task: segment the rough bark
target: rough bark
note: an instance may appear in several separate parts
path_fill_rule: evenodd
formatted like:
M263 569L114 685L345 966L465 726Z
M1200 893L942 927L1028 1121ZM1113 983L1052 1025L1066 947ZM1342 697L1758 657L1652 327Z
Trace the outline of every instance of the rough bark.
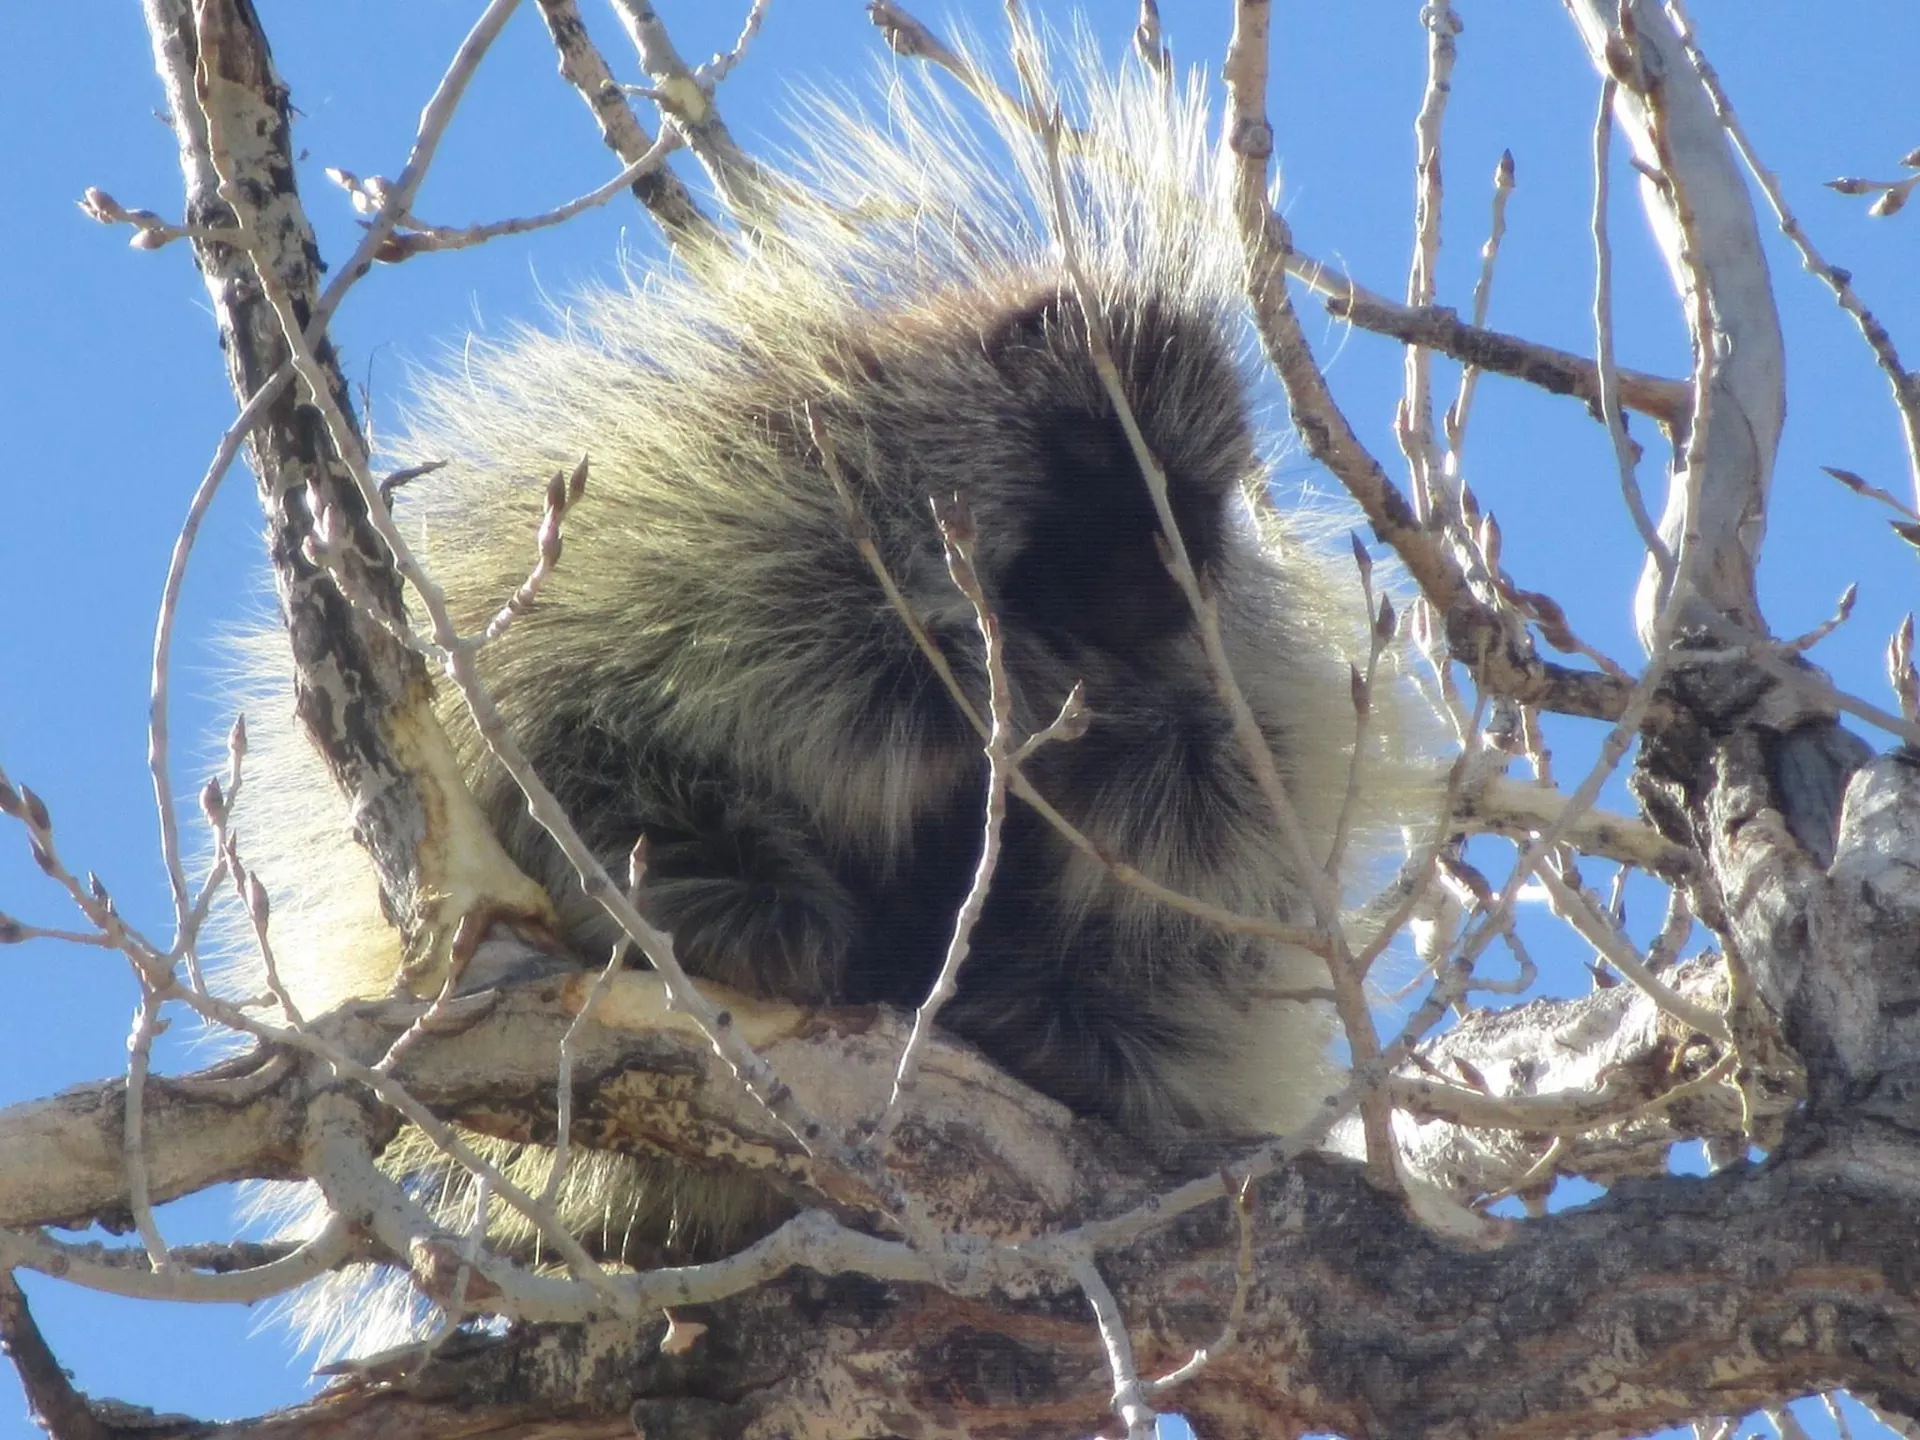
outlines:
M1628 1431L1840 1384L1876 1391L1896 1407L1920 1385L1919 1265L1909 1239L1920 1216L1920 1170L1896 1121L1848 1108L1829 1118L1808 1111L1772 1160L1711 1177L1621 1180L1602 1204L1507 1227L1498 1249L1472 1252L1431 1236L1343 1161L1307 1158L1258 1183L1252 1217L1253 1277L1236 1343L1168 1401L1213 1435L1552 1436ZM636 1405L657 1434L1055 1434L1100 1427L1111 1387L1086 1303L1070 1285L1041 1283L961 1297L927 1284L801 1273L713 1303L675 1306L675 1321L706 1328L684 1353L660 1354L658 1322L594 1318L450 1346L405 1387L348 1391L260 1423L261 1434L613 1434ZM929 1061L914 1122L903 1130L892 1170L955 1231L1005 1239L1053 1232L1125 1211L1165 1191L1164 1216L1100 1258L1147 1372L1168 1368L1215 1340L1235 1286L1236 1227L1217 1180L1201 1204L1138 1156L997 1075L969 1050L943 1041ZM578 1047L578 1142L658 1149L756 1169L804 1191L807 1161L684 1023L664 1015L636 975ZM585 993L584 978L563 976L469 1007L407 1054L400 1078L438 1110L502 1134L550 1137L555 1042ZM289 1064L161 1087L148 1096L154 1146L204 1170L155 1178L170 1191L237 1174L285 1174L314 1091L335 1085L320 1064ZM0 1122L0 1222L116 1217L125 1177L116 1159L115 1083L10 1112ZM905 1030L899 1015L774 1009L740 1012L757 1046L822 1115L884 1095ZM1891 822L1920 823L1908 796L1864 777L1852 789L1838 870L1871 864ZM351 1054L377 1057L413 1016L374 1006L318 1027ZM1873 925L1920 941L1913 911L1861 886Z

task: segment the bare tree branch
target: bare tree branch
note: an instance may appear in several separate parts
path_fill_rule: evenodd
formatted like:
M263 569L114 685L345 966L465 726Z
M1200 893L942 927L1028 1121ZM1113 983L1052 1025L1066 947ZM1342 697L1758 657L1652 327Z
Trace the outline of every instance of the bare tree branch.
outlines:
M347 602L335 584L301 554L314 523L308 492L327 498L344 525L334 547L366 595L399 614L398 580L385 547L363 527L366 511L342 458L313 412L291 386L256 420L249 445L270 527L269 549L296 656L296 707L353 807L357 830L380 878L383 901L425 966L443 962L460 917L480 893L498 902L501 914L545 915L546 896L497 857L478 874L456 875L444 839L427 835L422 785L434 788L432 804L484 831L453 771L429 710L430 694L422 661ZM316 246L293 186L285 95L251 11L234 0L149 0L146 14L176 130L191 217L222 230L238 225L228 195L245 197L250 247L194 241L220 328L233 389L244 405L292 359L287 335L261 284L269 274L297 316L313 315L319 303ZM328 341L321 336L313 349L321 395L344 416L352 411ZM462 847L463 858L480 859L487 851Z
M657 143L638 121L604 59L586 31L576 0L536 0L560 58L560 73L574 87L593 114L605 144L629 167L636 165ZM664 165L638 173L631 184L635 196L654 216L670 239L698 246L725 242L714 222L700 208L678 178Z

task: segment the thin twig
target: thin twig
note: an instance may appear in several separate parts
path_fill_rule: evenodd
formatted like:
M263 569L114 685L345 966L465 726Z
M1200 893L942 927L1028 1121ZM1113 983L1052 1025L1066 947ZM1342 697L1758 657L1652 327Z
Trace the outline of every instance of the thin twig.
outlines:
M1567 1136L1559 1135L1553 1137L1541 1155L1522 1174L1507 1185L1477 1198L1473 1208L1483 1211L1502 1200L1516 1196L1522 1198L1530 1218L1537 1218L1546 1213L1546 1190L1557 1172L1559 1163L1571 1146Z
M1125 1427L1128 1440L1153 1440L1157 1430L1157 1417L1147 1401L1148 1388L1139 1377L1131 1343L1117 1299L1099 1272L1090 1252L1081 1256L1070 1268L1093 1311L1106 1356L1112 1385L1112 1408Z
M1538 969L1519 934L1513 916L1509 913L1496 922L1497 933L1515 961L1516 973L1503 979L1486 978L1475 971L1467 980L1463 993L1483 992L1504 995L1522 995L1532 988L1538 977ZM1440 882L1469 915L1491 914L1493 897L1490 886L1480 871L1455 854L1442 853L1438 862L1438 875Z
M316 301L305 330L310 343L316 343L347 291L365 275L403 216L411 211L413 201L473 74L517 5L519 0L491 0L463 40L422 113L410 153L398 177L383 189L381 206L372 217L358 246Z
M1849 583L1837 601L1834 614L1805 633L1782 642L1779 651L1784 656L1803 656L1848 621L1858 599L1857 584Z
M1660 1006L1701 1033L1721 1043L1731 1043L1732 1036L1725 1017L1686 998L1652 972L1627 939L1590 898L1558 874L1552 865L1539 867L1537 874L1552 898L1554 912L1569 923L1617 969Z
M1374 928L1372 937L1354 959L1363 980L1392 941L1440 889L1435 883L1436 871L1456 830L1455 812L1462 793L1476 767L1475 752L1464 747L1449 767L1447 781L1426 837L1414 850L1393 884L1363 910ZM1471 733L1478 733L1486 701L1481 696L1471 717Z
M45 940L108 949L118 949L111 940L100 934L28 925L5 913L0 913L0 945L18 944L33 940Z
M1506 228L1506 210L1515 185L1515 167L1511 150L1503 151L1495 171L1488 235L1481 249L1481 263L1472 295L1472 324L1477 329L1484 329L1490 308L1491 289L1500 249ZM1461 484L1460 455L1481 368L1468 362L1462 366L1457 396L1442 420L1448 447L1445 463L1450 481Z
M0 813L19 821L26 833L30 856L42 873L62 888L75 906L117 950L147 958L158 989L172 985L172 969L160 959L160 952L142 932L123 918L97 875L90 873L85 885L61 862L50 814L43 800L27 786L14 787L4 769L0 767Z
M710 88L722 80L743 58L748 47L760 29L769 0L752 0L751 6L734 43L727 51L716 55L702 65L697 73L701 81Z
M123 1157L127 1176L129 1204L138 1233L156 1273L167 1273L172 1267L168 1246L160 1231L152 1209L145 1144L144 1113L145 1083L150 1070L152 1043L163 1027L160 1018L162 997L144 973L139 975L141 995L128 1041L129 1056L123 1125Z
M194 943L198 929L182 863L179 828L170 774L169 699L171 646L179 598L191 552L202 522L226 474L256 424L293 377L292 365L284 365L253 395L223 435L191 501L173 546L156 618L150 673L148 740L148 763L160 826L162 855L174 904L175 922L174 950L184 954L191 983L197 989L205 989Z
M1450 306L1407 307L1365 288L1325 263L1289 247L1283 263L1286 272L1323 297L1327 313L1364 330L1433 349L1480 370L1510 376L1550 393L1571 396L1593 407L1598 403L1598 371L1592 359L1462 320ZM1667 426L1683 420L1690 406L1687 382L1624 369L1620 373L1620 403Z
M883 1140L896 1125L939 1012L957 992L957 976L969 952L972 932L985 906L1000 851L1014 741L1012 683L1005 666L1005 651L997 616L992 609L974 565L975 525L962 497L955 495L934 505L950 577L972 606L981 637L988 683L989 729L984 750L988 765L982 850L969 889L958 911L940 970L917 1010L907 1044L903 1047L888 1104L877 1132ZM1079 693L1077 686L1067 703L1073 706Z
M686 143L679 131L669 128L650 147L615 176L591 191L545 213L459 228L426 225L407 215L404 228L391 235L375 257L383 263L398 263L420 253L471 248L503 236L530 233L564 223L587 210L600 207L624 190L630 190L640 179L658 170L669 155Z
M542 517L536 533L536 563L526 578L484 627L480 637L482 643L492 643L503 636L516 618L532 608L542 588L559 564L563 545L563 527L566 515L585 493L590 459L584 455L572 471L556 471L550 478L544 499Z
M1708 629L1718 638L1737 648L1737 655L1748 657L1775 677L1822 703L1871 723L1911 745L1920 746L1920 720L1886 710L1836 686L1822 671L1805 664L1793 664L1781 655L1782 644L1768 636L1757 635L1722 616L1706 616Z
M1895 179L1876 179L1854 176L1838 177L1825 183L1826 187L1840 194L1852 196L1876 194L1866 213L1873 218L1887 218L1903 210L1915 188L1920 185L1920 172ZM1904 156L1901 164L1920 167L1920 148Z
M216 828L216 842L221 847L226 869L247 914L260 955L266 986L281 1008L288 1024L296 1027L304 1023L301 1011L281 979L269 932L270 903L268 893L256 874L245 869L240 861L236 839L225 830L223 816L221 825Z
M866 9L873 24L880 29L884 41L894 53L904 58L923 60L951 73L985 108L996 114L1016 116L1027 127L1037 132L1044 121L1027 100L1006 90L964 54L941 39L926 24L889 0L871 0Z
M1442 237L1443 174L1441 140L1461 24L1447 0L1435 0L1422 6L1418 16L1427 33L1427 76L1414 126L1416 153L1413 247L1405 298L1409 308L1433 304L1437 291L1437 269ZM1424 519L1434 516L1437 505L1450 512L1452 497L1436 494L1435 480L1440 468L1434 439L1432 409L1431 358L1426 347L1416 344L1404 348L1405 389L1397 430L1410 468L1415 511Z
M1375 609L1371 602L1371 586L1367 586L1371 622L1369 626L1369 649L1364 671L1350 667L1350 691L1355 718L1345 786L1324 869L1326 875L1338 880L1366 779L1363 771L1381 659L1395 635L1396 618L1390 598L1382 594Z
M1199 1348L1181 1365L1142 1386L1143 1397L1151 1398L1192 1380L1236 1343L1254 1278L1253 1225L1252 1195L1255 1182L1251 1176L1242 1179L1230 1199L1238 1236L1234 1291L1227 1316L1218 1335L1209 1345Z
M1873 485L1853 471L1838 467L1822 465L1822 470L1854 492L1877 501L1892 509L1907 522L1920 524L1920 512L1882 488Z
M608 960L595 979L558 1046L558 1071L556 1083L556 1140L542 1197L544 1204L555 1203L570 1164L571 1130L574 1095L573 1077L574 1047L595 1009L611 987L615 977L626 967L632 952L632 938L622 935L613 947ZM637 906L647 867L647 846L644 832L629 851L628 896Z
M1600 392L1597 403L1615 455L1622 495L1644 546L1664 574L1672 568L1672 558L1646 508L1636 473L1636 448L1627 433L1619 399L1620 382L1614 354L1612 279L1612 255L1608 224L1610 181L1610 147L1617 82L1609 76L1602 84L1593 135L1594 196L1592 214L1592 233L1595 256L1595 284L1593 308Z
M102 225L128 224L135 232L129 243L133 249L155 250L180 239L211 243L237 243L237 233L221 227L178 225L168 222L151 210L126 208L105 191L97 187L88 187L77 204L84 214Z

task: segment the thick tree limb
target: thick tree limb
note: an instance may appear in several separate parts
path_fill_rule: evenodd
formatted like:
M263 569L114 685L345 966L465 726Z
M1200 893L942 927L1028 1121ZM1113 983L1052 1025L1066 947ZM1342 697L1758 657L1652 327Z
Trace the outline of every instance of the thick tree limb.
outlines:
M1841 1385L1876 1391L1891 1409L1911 1410L1920 1396L1920 1320L1911 1247L1915 1191L1895 1192L1837 1134L1821 1159L1627 1188L1599 1205L1530 1222L1493 1253L1465 1253L1423 1235L1349 1166L1310 1160L1255 1196L1255 1286L1234 1347L1212 1360L1203 1382L1169 1396L1207 1437L1267 1437L1330 1429L1350 1436L1554 1440L1577 1434L1641 1432L1712 1407L1730 1412L1810 1389ZM675 1322L705 1327L685 1353L661 1353L661 1324L549 1327L452 1347L408 1389L327 1397L241 1431L261 1435L445 1435L456 1403L461 1435L544 1435L563 1416L572 1435L618 1434L630 1413L648 1435L703 1436L1060 1435L1098 1430L1109 1402L1099 1339L1077 1295L1048 1295L987 1306L923 1287L798 1275L720 1304L676 1310ZM1177 1363L1215 1334L1234 1286L1235 1230L1221 1205L1103 1263L1145 1369Z
M113 1432L89 1407L85 1397L77 1392L34 1322L25 1297L11 1274L0 1273L0 1350L11 1360L24 1388L30 1411L59 1440L108 1440Z
M1211 1361L1201 1382L1168 1398L1215 1435L1273 1435L1332 1428L1356 1435L1562 1436L1605 1424L1633 1430L1697 1412L1706 1393L1727 1407L1841 1382L1906 1394L1920 1355L1905 1234L1920 1213L1920 1174L1888 1170L1881 1152L1838 1123L1770 1170L1631 1185L1600 1208L1519 1226L1494 1254L1464 1253L1428 1236L1340 1161L1307 1160L1257 1187L1254 1284L1234 1347ZM1097 1428L1107 1401L1099 1339L1077 1294L1051 1285L966 1300L917 1284L801 1274L712 1305L675 1307L676 1322L707 1327L683 1354L659 1354L657 1325L585 1321L447 1349L406 1393L336 1396L261 1423L260 1434L445 1434L456 1395L463 1434L521 1434L570 1414L592 1435L638 1404L657 1433L777 1433L829 1435L1050 1433ZM1163 1181L1051 1104L1003 1079L967 1048L937 1038L894 1160L906 1190L944 1205L945 1224L1010 1239L1137 1203ZM707 1155L806 1188L807 1157L737 1085L689 1023L660 1006L653 977L631 973L576 1044L583 1100L576 1140ZM552 1058L588 979L572 974L532 983L448 1017L460 1031L426 1036L407 1054L403 1079L440 1108L502 1133L539 1135L552 1114ZM1178 1364L1215 1334L1234 1286L1234 1227L1224 1204L1208 1204L1101 1258L1146 1373ZM903 1016L741 1005L735 1020L815 1106L879 1113L906 1028ZM152 1082L157 1153L205 1154L221 1172L277 1166L306 1109L254 1094L245 1105L213 1103L189 1085ZM1453 1040L1434 1062L1461 1057L1496 1079L1520 1032L1546 1024L1567 1040L1625 990L1560 1007L1537 1006ZM411 1017L370 1007L321 1022L338 1044L377 1056ZM116 1084L48 1101L105 1148L120 1134L102 1102ZM78 1216L82 1191L125 1181L111 1162L87 1161L71 1193L30 1192L58 1215ZM23 1212L18 1166L0 1165L0 1218L15 1225L47 1217ZM0 1143L45 1131L35 1105L0 1115ZM192 1126L227 1130L229 1144L181 1145ZM1593 1346L1594 1326L1635 1336L1633 1346ZM1650 1018L1642 1056L1673 1046ZM1851 836L1885 811L1864 799ZM302 1089L282 1066L283 1097Z
M1914 1039L1912 965L1920 913L1894 857L1910 856L1911 765L1903 756L1882 757L1853 778L1835 846L1829 787L1802 783L1809 773L1843 775L1860 761L1857 744L1749 658L1735 655L1678 663L1670 685L1679 715L1647 737L1636 785L1658 824L1706 860L1695 910L1727 940L1737 981L1749 981L1807 1067L1809 1103L1820 1112L1869 1103L1874 1117L1910 1134L1916 1113L1906 1083ZM1670 547L1693 549L1695 594L1679 598L1701 625L1726 622L1764 635L1754 583L1774 453L1784 412L1784 366L1778 321L1748 190L1705 87L1664 12L1641 2L1617 13L1627 26L1616 34L1612 7L1575 0L1571 7L1597 64L1619 82L1616 111L1646 169L1643 198L1685 306L1698 363L1711 388L1698 391L1684 471L1676 469L1662 526ZM1664 579L1650 570L1641 593L1664 601Z
M1670 1146L1685 1140L1704 1140L1713 1154L1743 1154L1750 1145L1775 1146L1803 1091L1796 1067L1780 1052L1751 1056L1745 1085L1698 1083L1722 1060L1720 1049L1683 1025L1635 986L1617 985L1571 1001L1537 1001L1505 1011L1476 1013L1420 1049L1421 1071L1484 1103L1425 1109L1423 1092L1405 1096L1396 1136L1410 1169L1462 1201L1515 1188L1543 1195L1558 1175L1579 1175L1602 1184L1667 1174ZM1716 1012L1726 1008L1725 963L1710 955L1678 967L1663 976L1676 990ZM1513 1123L1532 1114L1538 1117L1532 1125Z
M270 1062L228 1077L148 1078L145 1088L149 1189L156 1204L230 1180L246 1178L297 1178L298 1137L302 1120L290 1065ZM123 1231L132 1225L124 1146L125 1081L115 1080L77 1088L0 1112L0 1227L102 1225Z
M425 665L386 626L402 621L399 581L389 552L367 524L366 506L332 434L309 399L325 399L349 427L348 441L364 450L329 339L322 332L304 337L312 359L306 392L289 385L257 420L249 443L269 528L269 553L295 659L295 708L350 804L355 834L374 863L385 909L426 970L445 964L457 926L469 911L489 905L500 916L543 917L547 898L507 863L455 773L449 749L432 715ZM243 405L295 356L290 331L268 296L281 296L297 325L305 325L318 306L319 256L294 181L287 99L250 0L146 0L147 21L179 146L190 223L204 231L243 235L244 246L196 237L194 253L207 285L236 397ZM334 579L304 554L322 508L337 516L328 551L371 613L347 601ZM409 198L397 192L389 201L397 217Z
M572 1044L575 1144L668 1154L696 1164L750 1169L817 1202L836 1199L834 1170L821 1172L788 1130L745 1092L690 1019L668 1009L658 976L638 971L621 973ZM936 1035L928 1058L930 1090L899 1129L888 1168L923 1196L932 1217L993 1235L1023 1235L1077 1212L1074 1185L1103 1174L1097 1195L1118 1183L1087 1128L1073 1125L1062 1108L1002 1075L963 1044ZM434 1111L504 1138L552 1140L558 1043L583 1005L592 976L571 972L455 1003L394 1069L394 1078ZM324 1059L254 1055L187 1079L149 1081L148 1105L156 1198L169 1198L233 1178L285 1178L296 1173L311 1096L335 1087ZM115 1079L0 1112L0 1227L114 1221L127 1205L119 1114L125 1083ZM760 1003L711 987L744 1037L783 1067L783 1076L823 1119L849 1127L883 1112L907 1028L897 1014L867 1009L820 1011ZM309 1027L322 1042L365 1064L378 1060L418 1016L419 1005L371 1003L336 1012ZM368 1129L376 1143L391 1134L392 1121Z

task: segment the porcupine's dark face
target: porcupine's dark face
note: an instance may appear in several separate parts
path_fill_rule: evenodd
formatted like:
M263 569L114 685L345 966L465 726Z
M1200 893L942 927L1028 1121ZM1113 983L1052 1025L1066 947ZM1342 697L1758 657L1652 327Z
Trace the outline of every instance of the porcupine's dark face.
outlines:
M1019 487L1020 543L993 576L995 600L1008 631L1050 641L1062 655L1106 660L1123 673L1158 664L1164 643L1191 630L1194 618L1168 567L1161 522L1132 440L1101 381L1080 307L1070 296L1048 296L1004 317L985 335L983 348L1016 401L1024 474L1008 479ZM1107 345L1145 446L1164 474L1169 505L1192 565L1203 574L1221 562L1229 546L1230 506L1255 463L1241 378L1220 336L1207 324L1160 303L1113 304L1104 318Z
M826 402L805 401L783 425L801 467L816 470L807 424L825 430L887 567L983 712L987 689L975 613L949 577L927 502L959 493L974 517L976 566L1004 638L1018 728L1030 732L1046 725L1077 681L1097 715L1149 703L1184 709L1189 694L1211 697L1190 604L1169 572L1162 526L1137 451L1100 375L1078 298L1049 276L1009 283L991 304L974 294L943 297L904 311L873 310L846 322L835 357L837 387ZM1242 484L1257 471L1243 378L1215 314L1151 295L1120 292L1103 300L1102 331L1133 421L1165 478L1168 503L1191 562L1205 582L1238 573L1258 547L1233 517ZM974 795L980 745L857 555L837 505L804 532L788 527L799 563L783 606L803 617L818 676L842 676L864 699L848 709L847 742L861 754L914 751L909 770L942 794L955 783ZM871 812L855 818L850 831L886 828ZM902 796L906 804L932 793L924 782ZM824 474L796 482L828 491Z

